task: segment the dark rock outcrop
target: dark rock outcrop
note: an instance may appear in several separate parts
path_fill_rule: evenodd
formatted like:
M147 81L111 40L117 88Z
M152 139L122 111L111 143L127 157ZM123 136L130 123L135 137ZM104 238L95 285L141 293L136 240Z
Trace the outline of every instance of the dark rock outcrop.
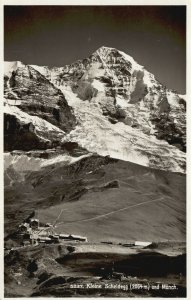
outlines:
M51 147L51 144L39 138L36 133L35 127L31 122L27 124L22 122L13 115L8 114L4 114L4 151L11 151L16 150L14 149L28 151L34 149L46 149Z
M74 128L76 123L74 114L73 114L72 110L68 105L61 91L57 88L46 78L36 70L30 66L22 66L24 67L19 67L14 71L9 79L9 88L5 92L5 98L9 99L9 93L14 92L13 96L16 102L20 100L19 108L24 111L31 115L38 116L57 126L66 132L67 132ZM8 80L6 77L5 81Z

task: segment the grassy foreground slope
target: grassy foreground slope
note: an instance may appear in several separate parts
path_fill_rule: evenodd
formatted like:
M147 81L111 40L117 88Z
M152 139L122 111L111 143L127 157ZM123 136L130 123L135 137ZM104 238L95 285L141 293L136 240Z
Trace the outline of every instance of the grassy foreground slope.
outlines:
M7 185L5 189L5 228L7 233L13 232L16 226L33 211L38 212L38 218L43 222L54 222L61 210L63 211L57 225L56 231L66 233L86 235L89 240L96 241L117 241L116 242L132 240L161 241L167 240L180 241L185 241L185 211L186 207L185 194L185 175L156 170L145 167L128 162L101 157L97 155L84 158L69 166L60 163L47 166L38 171L26 174L24 182L17 181L11 185Z

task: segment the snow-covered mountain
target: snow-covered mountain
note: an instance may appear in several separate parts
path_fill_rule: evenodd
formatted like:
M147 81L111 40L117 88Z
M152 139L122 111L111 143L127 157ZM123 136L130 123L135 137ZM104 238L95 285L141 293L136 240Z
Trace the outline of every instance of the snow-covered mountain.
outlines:
M108 276L114 266L116 274L122 274L127 283L137 276L137 282L143 278L150 284L156 281L174 283L178 286L175 295L169 290L169 296L182 297L186 291L186 253L186 202L185 147L186 123L185 116L186 102L183 96L159 83L153 75L126 54L113 48L101 47L88 58L60 68L51 68L43 66L26 65L21 62L5 62L4 75L4 200L5 296L9 297L22 295L26 297L55 296L76 296L76 291L67 293L67 284L84 280L85 284L87 275L98 283L112 283L116 280L115 276ZM21 231L31 217L39 220L39 230ZM126 291L116 292L115 296L127 297ZM78 236L86 237L89 243L77 241ZM142 296L156 296L156 291L149 295L146 289ZM91 288L88 295L84 288L86 298L93 295ZM69 241L60 239L65 235L69 236ZM135 245L145 245L145 241L149 247L144 248ZM104 295L101 288L96 295ZM163 295L159 292L160 296L167 296L165 289Z
M185 97L167 88L157 81L155 77L142 66L135 62L132 57L114 48L101 47L89 57L66 66L50 68L45 66L25 65L20 62L5 62L5 74L4 78L5 92L4 100L5 116L5 151L20 150L35 150L53 148L69 142L74 142L91 152L95 152L103 156L109 155L114 158L129 161L146 166L176 172L185 172L186 130L186 104Z

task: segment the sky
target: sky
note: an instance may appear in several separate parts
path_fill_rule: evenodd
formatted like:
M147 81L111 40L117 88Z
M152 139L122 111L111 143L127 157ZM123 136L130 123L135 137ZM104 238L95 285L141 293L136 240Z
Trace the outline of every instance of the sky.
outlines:
M87 57L102 46L113 47L125 52L133 57L139 64L144 65L146 69L153 73L158 80L169 88L174 89L183 94L186 93L186 6L67 6L4 6L4 60L11 61L19 60L26 64L31 64L53 66L62 66Z

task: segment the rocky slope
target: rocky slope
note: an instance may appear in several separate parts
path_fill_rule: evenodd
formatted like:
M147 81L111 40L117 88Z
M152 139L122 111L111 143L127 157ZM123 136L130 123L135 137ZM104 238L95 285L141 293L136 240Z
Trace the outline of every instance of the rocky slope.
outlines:
M110 240L119 242L123 240L147 240L155 241L168 240L185 241L185 174L175 174L126 162L96 155L84 154L71 160L71 156L50 154L50 158L35 157L29 152L25 156L18 153L6 155L5 188L5 227L6 235L15 231L18 225L34 211L38 211L38 218L44 223L48 222L53 223L59 213L63 209L59 222L58 232L74 233L87 236L89 240L95 241Z
M37 71L30 66L17 62L18 63L5 63L4 90L4 111L5 115L4 120L4 128L5 132L4 136L5 140L4 146L6 151L16 150L20 149L25 150L50 148L54 146L54 142L58 140L62 137L75 126L76 121L71 109L68 105L62 92L57 88L53 84Z

